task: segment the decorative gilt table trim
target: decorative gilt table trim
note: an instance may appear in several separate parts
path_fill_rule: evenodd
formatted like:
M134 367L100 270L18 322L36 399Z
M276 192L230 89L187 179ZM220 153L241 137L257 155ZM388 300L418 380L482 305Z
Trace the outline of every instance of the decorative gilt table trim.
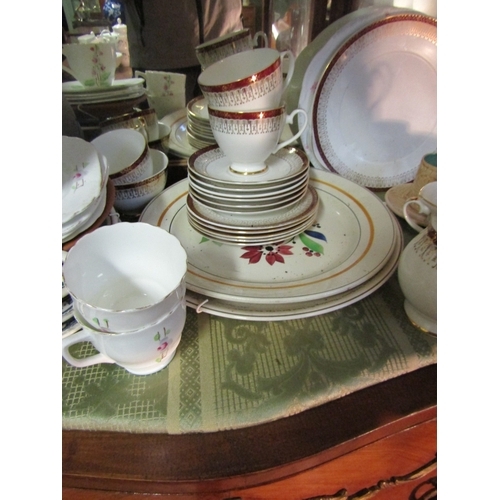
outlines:
M372 498L382 490L399 485L400 484L414 481L428 474L437 467L437 454L433 459L417 469L403 476L394 476L389 479L381 480L376 484L368 488L364 488L353 494L350 496L345 488L332 495L310 497L305 500L367 500ZM432 496L426 496L426 498L435 498ZM435 491L437 492L437 488L435 487ZM434 493L432 491L428 493Z

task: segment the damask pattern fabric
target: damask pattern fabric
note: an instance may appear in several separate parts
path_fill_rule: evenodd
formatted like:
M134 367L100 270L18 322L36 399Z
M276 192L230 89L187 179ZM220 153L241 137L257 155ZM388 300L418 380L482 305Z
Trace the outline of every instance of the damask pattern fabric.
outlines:
M404 312L403 297L395 275L382 288L364 300L340 310L314 317L284 321L244 321L218 317L188 309L186 324L178 350L170 365L158 373L146 376L136 376L115 365L104 364L83 368L75 368L62 361L63 406L63 429L102 430L133 432L184 433L219 431L255 425L286 417L433 363L437 362L437 339L411 325ZM94 352L90 344L73 345L74 356L84 356Z

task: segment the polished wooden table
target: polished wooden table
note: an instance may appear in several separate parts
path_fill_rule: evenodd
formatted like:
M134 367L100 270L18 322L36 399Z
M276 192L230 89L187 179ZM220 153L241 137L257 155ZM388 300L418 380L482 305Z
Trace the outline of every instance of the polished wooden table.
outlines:
M437 366L431 365L292 416L262 425L224 432L171 435L106 432L63 431L63 498L69 500L100 499L130 500L139 498L174 499L273 499L300 500L316 497L325 499L370 498L376 493L377 500L410 498L423 500L434 497L436 477Z

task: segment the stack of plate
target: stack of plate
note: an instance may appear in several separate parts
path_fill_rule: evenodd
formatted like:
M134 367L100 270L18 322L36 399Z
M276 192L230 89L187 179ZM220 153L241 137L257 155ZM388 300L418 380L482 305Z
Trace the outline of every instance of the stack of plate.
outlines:
M85 104L95 104L112 102L138 98L145 94L144 81L142 78L130 78L126 79L115 80L111 86L107 87L86 87L75 81L67 82L63 82L62 87L62 92L70 104L76 105Z
M187 137L190 145L197 149L201 149L211 145L216 144L212 131L209 119L206 100L202 95L191 100L187 105Z
M237 245L260 244L286 240L293 237L309 227L313 222L318 209L319 202L317 194L313 188L309 186L309 163L304 153L293 148L284 148L269 157L267 161L267 170L258 174L247 176L230 171L228 159L218 146L211 146L201 150L190 157L188 161L188 179L189 193L187 197L187 217L192 227L205 236L220 242Z
M111 210L114 200L114 190L109 179L109 167L106 158L100 154L94 146L80 138L63 136L62 141L62 242L67 243L105 219Z
M317 315L341 308L360 300L377 290L395 272L403 244L401 227L379 197L368 190L338 175L312 168L308 182L320 200L312 222L300 233L285 239L276 231L277 237L264 243L250 241L242 247L224 241L219 237L208 237L189 223L194 214L189 195L189 182L185 179L167 188L147 206L141 215L140 220L163 228L178 238L188 254L188 268L186 276L187 304L197 310L220 316L252 320L283 320ZM219 227L226 223L232 233L237 220L243 230L252 230L255 220L253 215L227 214ZM282 212L276 220L272 221L271 214L267 214L269 225L276 224L285 230L285 216ZM207 218L206 208L202 218Z

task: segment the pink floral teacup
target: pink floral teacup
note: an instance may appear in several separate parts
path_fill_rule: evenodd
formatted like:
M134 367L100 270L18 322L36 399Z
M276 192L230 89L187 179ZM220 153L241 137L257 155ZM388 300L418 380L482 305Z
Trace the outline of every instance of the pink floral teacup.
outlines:
M67 58L68 67L63 62L62 69L71 75L81 84L86 87L107 87L112 85L115 77L116 63L116 53L115 44L109 43L91 43L85 44L73 43L63 45L62 50L63 55Z

